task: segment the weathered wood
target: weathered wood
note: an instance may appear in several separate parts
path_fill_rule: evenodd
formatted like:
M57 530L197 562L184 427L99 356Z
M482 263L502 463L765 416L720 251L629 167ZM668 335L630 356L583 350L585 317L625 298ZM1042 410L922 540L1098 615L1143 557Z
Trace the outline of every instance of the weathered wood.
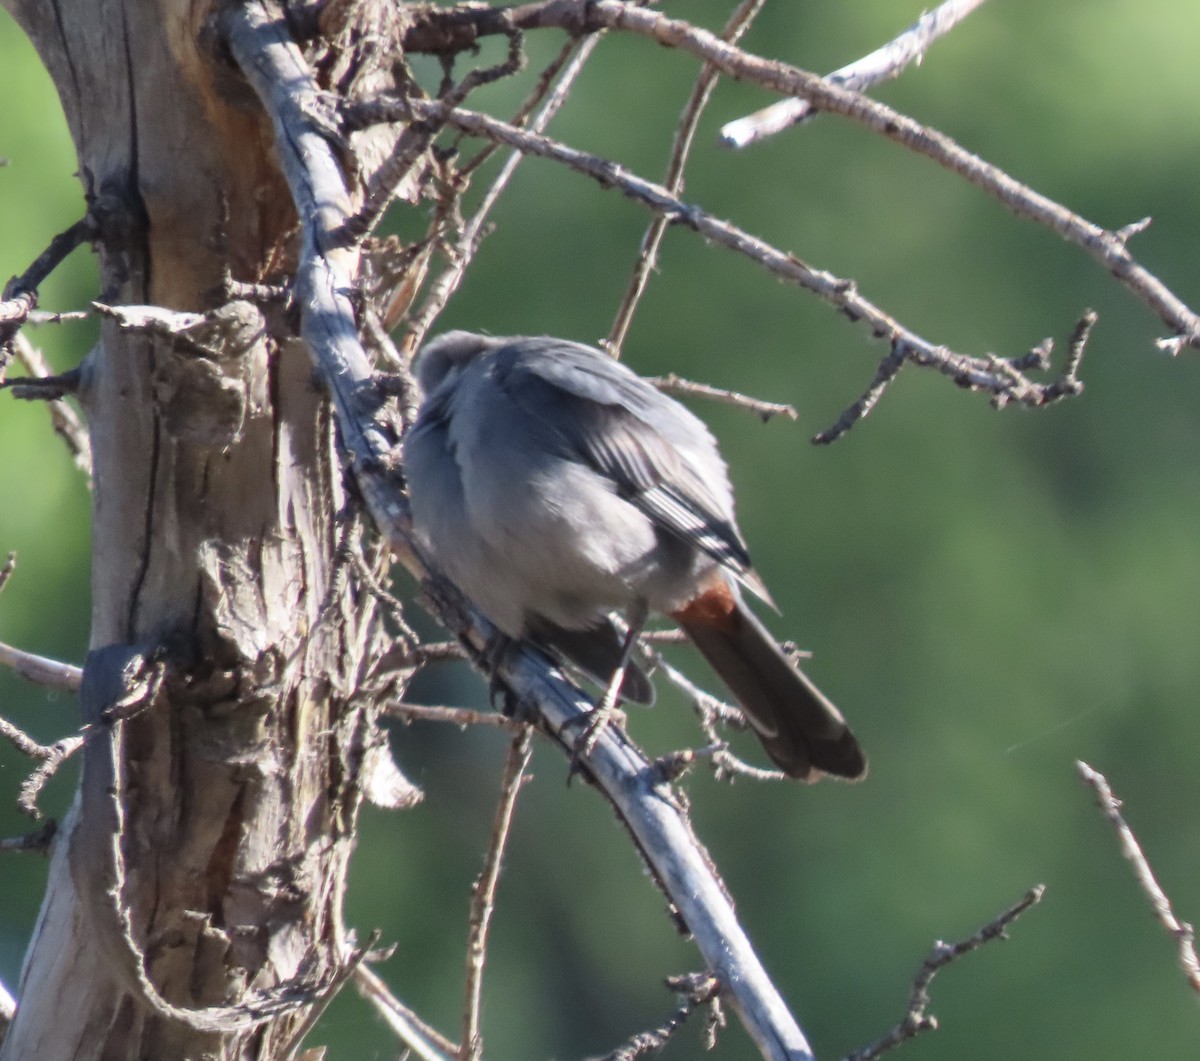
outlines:
M275 321L276 336L252 327L225 341L218 371L199 370L167 340L105 320L101 345L87 363L82 391L95 451L92 647L131 644L161 647L165 662L163 693L130 718L96 732L118 750L117 801L123 820L117 893L72 877L72 855L106 825L94 801L77 801L58 836L47 893L23 972L19 1008L0 1054L2 1059L277 1058L304 1010L260 1027L208 1021L214 1011L299 976L318 982L346 957L339 908L359 798L359 764L373 730L356 689L378 632L374 603L334 576L342 488L331 423L304 349ZM272 153L272 131L243 85L205 53L207 5L159 0L6 0L55 78L100 232L101 299L114 304L148 304L195 312L213 309L225 266L240 280L262 281L293 262L294 213ZM171 1020L123 975L138 959L162 1000L186 1016ZM110 931L120 907L129 916L135 949Z

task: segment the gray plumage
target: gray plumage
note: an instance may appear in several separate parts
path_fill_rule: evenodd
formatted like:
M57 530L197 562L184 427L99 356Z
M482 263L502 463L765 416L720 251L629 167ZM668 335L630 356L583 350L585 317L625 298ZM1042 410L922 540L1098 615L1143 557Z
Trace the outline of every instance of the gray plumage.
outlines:
M434 340L420 352L416 370L425 397L416 422L404 440L404 458L415 528L438 564L503 633L562 654L603 683L621 661L622 639L608 616L615 610L672 614L738 698L769 754L786 773L807 779L815 770L853 778L865 774L865 758L836 708L794 667L740 597L738 582L769 601L737 526L727 469L706 426L688 410L597 349L550 337L486 337L456 330ZM643 673L630 666L621 692L629 699L648 701L653 693Z

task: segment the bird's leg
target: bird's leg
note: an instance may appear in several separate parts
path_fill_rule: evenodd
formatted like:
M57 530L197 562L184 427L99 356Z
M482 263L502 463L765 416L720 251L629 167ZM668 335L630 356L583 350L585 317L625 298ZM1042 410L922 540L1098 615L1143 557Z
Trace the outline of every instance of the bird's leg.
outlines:
M628 627L622 646L621 655L602 697L595 707L586 717L586 726L576 743L572 759L571 774L576 772L580 758L591 751L615 712L624 677L638 639L647 621L648 609L646 602L640 600L631 605L626 616Z

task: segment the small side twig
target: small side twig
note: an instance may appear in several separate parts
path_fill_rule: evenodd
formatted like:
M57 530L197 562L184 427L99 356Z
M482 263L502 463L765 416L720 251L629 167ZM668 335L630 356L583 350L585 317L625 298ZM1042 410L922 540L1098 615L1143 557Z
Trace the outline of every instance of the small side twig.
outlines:
M383 714L409 722L414 721L430 721L453 725L463 729L471 726L482 725L505 729L516 733L525 727L524 723L496 712L444 706L419 705L398 702L387 705L384 709Z
M37 306L38 289L42 283L77 247L97 236L97 226L90 213L65 231L55 236L47 247L22 275L9 281L0 297L0 348L5 347Z
M591 1061L631 1061L663 1050L671 1039L698 1009L704 1008L707 1014L705 1050L715 1049L717 1032L728 1023L720 1004L720 982L708 972L670 976L666 981L668 987L680 997L680 1005L659 1027L635 1035L615 1050Z
M495 906L495 897L504 853L520 788L526 779L525 772L531 756L532 726L525 725L511 743L505 762L500 794L484 868L473 886L469 924L462 1041L459 1056L464 1061L479 1061L483 1056L480 1016L482 997L482 983L490 923Z
M1121 853L1131 864L1138 884L1149 902L1154 916L1167 932L1176 939L1178 947L1178 961L1191 989L1200 995L1200 965L1195 948L1195 931L1190 923L1179 920L1175 914L1170 900L1159 883L1135 835L1121 814L1121 802L1113 793L1105 777L1083 761L1077 761L1076 766L1081 779L1093 790L1099 808L1116 830Z
M5 718L0 717L0 735L7 739L20 753L31 759L37 760L39 764L20 786L17 801L18 808L34 820L40 820L42 815L37 806L37 798L45 785L64 761L76 752L83 743L83 738L78 735L65 737L51 745L42 745L17 726Z
M664 758L658 764L665 776L670 777L687 768L702 755L710 761L715 780L724 781L740 776L757 781L783 781L783 772L753 766L735 755L717 732L718 723L745 730L748 724L743 713L737 708L721 700L700 687L656 652L650 651L656 667L679 689L689 698L698 718L701 730L709 742L705 748L685 750Z
M41 820L42 814L37 805L37 800L45 786L57 771L59 767L81 747L84 741L83 736L76 735L63 738L48 747L41 763L25 780L18 791L17 804L18 808L35 820Z
M930 1002L929 988L935 976L941 969L967 954L994 940L1008 938L1007 930L1014 921L1042 899L1046 887L1040 884L1030 889L1020 900L969 937L954 944L937 942L914 978L907 1011L900 1022L876 1042L848 1056L844 1061L871 1061L904 1042L924 1032L936 1030L938 1026L937 1018L928 1014Z
M648 381L662 391L668 393L702 397L749 411L766 422L778 415L794 421L798 419L798 413L792 405L770 402L745 395L740 393L685 379L671 373L664 376L648 378Z
M19 836L0 839L0 851L25 852L34 852L44 854L49 850L52 842L57 833L58 823L53 819L48 819L37 829L32 832Z
M657 262L658 251L669 223L668 216L657 214L651 219L643 238L630 281L607 338L606 347L613 356L619 358L633 317ZM699 74L679 120L664 185L671 194L680 195L683 190L685 169L701 116L709 101L720 74L713 65L706 63ZM742 0L729 17L721 32L721 40L735 42L741 38L763 6L766 0Z
M360 964L353 971L354 984L359 993L373 1008L397 1038L417 1061L447 1061L456 1056L457 1050L455 1045L419 1018L393 995L384 981L365 964Z
M1036 383L1025 374L1032 369L1046 371L1053 342L1048 338L1027 354L1009 358L994 355L978 358L957 354L940 347L932 351L919 344L913 345L902 339L894 340L888 352L880 362L872 382L860 398L847 408L833 425L812 438L813 444L824 445L836 441L869 414L907 362L933 368L963 388L990 394L993 408L1002 409L1012 403L1035 409L1083 393L1084 386L1078 375L1088 340L1099 317L1091 309L1085 311L1073 329L1068 346L1068 355L1062 375L1048 383Z
M280 1056L293 1057L305 1039L319 1021L328 1006L367 958L378 942L381 934L378 928L372 932L364 945L354 948L339 965L337 969L312 999L308 1010Z
M459 236L451 251L451 263L438 278L420 309L410 323L404 346L413 351L421 344L428 329L458 288L467 269L487 232L486 221L496 203L510 183L524 155L520 150L512 150L473 214L462 226ZM526 126L536 132L542 132L567 99L571 89L601 38L595 35L569 45L573 52L543 104ZM514 125L524 128L528 115L524 104L518 112ZM542 91L540 83L531 100ZM557 58L551 65L551 70L558 62ZM489 147L499 146L494 141Z
M985 0L946 0L939 7L922 15L920 19L892 41L854 62L826 75L827 81L855 91L863 91L882 82L896 77L913 62L920 64L928 47L981 5ZM752 114L728 123L720 129L719 142L724 146L740 149L776 134L811 117L816 112L808 100L794 97L780 101Z
M82 417L59 394L49 396L47 407L54 431L62 438L75 465L85 475L89 490L92 485L92 455L89 430ZM16 359L34 379L44 379L51 376L51 369L40 350L19 333L13 338L13 351ZM17 396L21 396L19 388L15 388Z

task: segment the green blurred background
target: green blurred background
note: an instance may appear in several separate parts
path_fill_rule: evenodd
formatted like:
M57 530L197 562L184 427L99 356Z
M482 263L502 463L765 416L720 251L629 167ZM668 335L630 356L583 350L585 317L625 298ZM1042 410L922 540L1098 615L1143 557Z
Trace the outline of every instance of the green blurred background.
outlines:
M941 1030L904 1049L920 1059L1197 1057L1200 1011L1073 764L1081 757L1109 775L1182 917L1200 916L1200 775L1197 771L1200 476L1197 354L1169 360L1154 348L1161 324L1087 258L927 162L831 117L736 155L712 146L719 125L769 101L752 87L722 84L702 126L686 197L844 277L924 336L967 352L1021 353L1048 334L1062 340L1086 305L1100 311L1081 398L1046 410L1000 412L933 374L907 370L870 419L830 449L808 444L868 384L883 349L824 305L685 231L672 231L626 350L643 373L670 371L796 404L801 421L766 424L718 405L696 406L718 432L738 486L742 527L783 614L772 627L817 653L810 671L843 707L873 759L862 786L722 786L699 773L688 782L698 829L723 871L748 929L820 1057L836 1057L877 1037L901 1015L913 973L935 939L966 935L1040 881L1047 895L1002 944L966 958L934 983ZM1200 220L1200 94L1195 63L1200 7L1192 1L996 0L966 22L881 96L1106 227L1154 216L1134 251L1187 301L1200 303L1193 259ZM541 746L519 811L494 924L483 1017L488 1057L521 1060L601 1053L671 1010L660 977L698 967L610 813L585 785L566 786L562 755ZM486 844L504 749L503 737L419 725L394 731L396 755L428 799L404 815L365 811L350 900L349 921L398 945L382 974L425 1017L453 1036L458 1028L468 893ZM640 207L545 162L529 161L496 216L498 227L440 324L597 340L606 335L646 219ZM88 498L41 409L0 397L0 550L18 550L18 574L0 601L0 640L79 662L88 624ZM51 86L21 34L0 14L0 157L0 274L16 274L82 210L73 157ZM691 61L639 40L607 40L552 132L658 178L695 68ZM746 46L818 70L832 69L887 39L921 13L912 0L768 4ZM2 855L0 865L0 980L14 987L46 872L37 856ZM397 1057L398 1047L364 1005L347 992L314 1035L335 1061ZM75 726L75 704L0 674L0 710L46 741ZM630 720L635 735L656 752L697 740L688 712L670 695ZM79 308L94 295L94 265L78 252L44 289L45 308ZM482 686L467 672L446 668L421 678L419 693L436 702L482 704ZM28 764L0 746L0 835L27 829L11 802ZM76 363L93 337L90 324L32 332L60 368ZM731 1026L715 1057L755 1057L745 1033ZM728 6L699 0L676 11L715 27ZM42 801L55 814L65 808L74 778L67 770ZM504 85L482 100L505 114L523 89ZM697 1056L701 1038L691 1030L665 1056ZM530 45L536 59L558 47L550 35Z

